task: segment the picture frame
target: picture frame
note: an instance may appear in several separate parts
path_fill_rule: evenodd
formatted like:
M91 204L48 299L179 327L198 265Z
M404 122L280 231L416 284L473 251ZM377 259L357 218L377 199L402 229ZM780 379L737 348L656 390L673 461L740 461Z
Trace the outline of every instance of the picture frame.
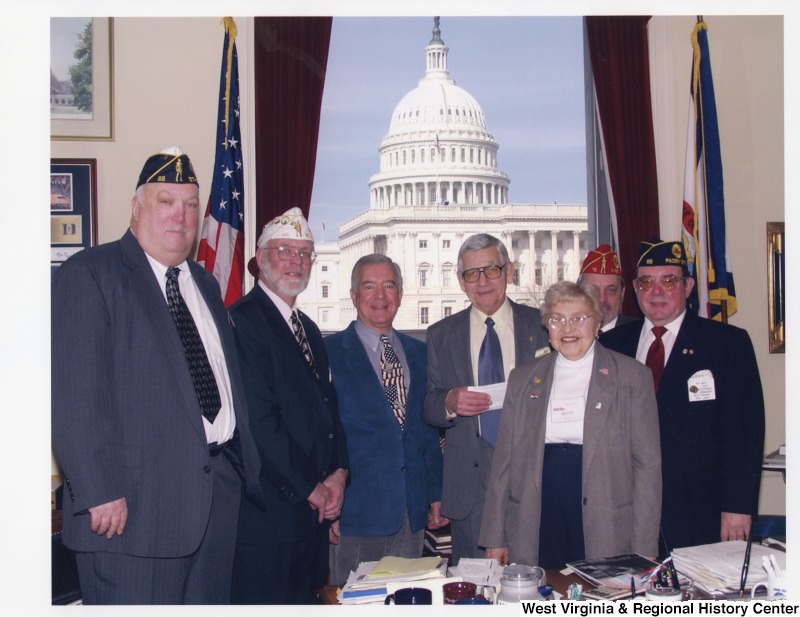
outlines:
M767 222L768 305L769 335L769 353L785 353L785 301L784 297L785 283L785 245L784 222Z
M96 159L51 159L51 181L50 185L51 203L50 209L51 231L51 265L53 269L76 253L97 243L97 166Z
M114 141L113 52L113 18L79 17L75 18L53 17L51 21L50 129L51 141ZM79 39L76 30L82 32L91 23L92 51L89 61L91 68L91 104L88 110L80 108L87 104L79 99L73 89L73 84L69 77L69 67L79 63L72 55Z

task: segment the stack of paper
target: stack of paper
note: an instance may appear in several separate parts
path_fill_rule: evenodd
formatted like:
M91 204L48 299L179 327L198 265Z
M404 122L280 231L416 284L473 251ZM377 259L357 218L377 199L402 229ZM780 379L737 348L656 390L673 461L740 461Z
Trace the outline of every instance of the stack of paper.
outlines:
M677 569L702 589L713 596L721 596L733 593L738 593L747 545L746 541L729 541L691 547L679 548L672 551L673 561ZM786 554L755 543L751 545L750 562L745 587L748 591L757 583L766 583L766 573L762 566L762 557L773 555L781 569L786 570Z
M497 559L461 558L456 566L450 568L450 575L460 577L465 581L471 582L479 586L484 585L498 587L504 569L499 566Z
M439 557L427 557L415 559L411 559L396 557L385 557L377 562L362 562L356 571L351 573L346 584L336 593L340 604L382 604L388 592L387 585L396 582L411 583L415 581L422 581L438 578L446 578L447 560Z

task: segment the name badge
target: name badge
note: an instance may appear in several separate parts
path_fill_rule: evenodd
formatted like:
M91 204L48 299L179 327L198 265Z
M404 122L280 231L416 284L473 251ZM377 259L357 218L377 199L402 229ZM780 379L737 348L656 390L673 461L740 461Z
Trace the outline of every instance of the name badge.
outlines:
M712 400L716 400L715 389L715 384L713 375L710 370L706 369L698 371L688 379L687 383L689 402L695 402Z
M575 397L558 399L553 401L551 419L553 423L560 423L582 421L584 417L585 409L585 398L581 396Z

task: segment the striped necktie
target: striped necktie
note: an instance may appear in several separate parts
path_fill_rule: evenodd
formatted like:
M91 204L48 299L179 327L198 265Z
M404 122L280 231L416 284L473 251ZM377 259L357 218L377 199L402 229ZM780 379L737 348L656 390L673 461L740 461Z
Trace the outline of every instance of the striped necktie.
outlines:
M381 334L380 339L384 347L381 356L381 363L382 379L386 396L391 406L395 416L401 427L403 427L405 422L406 399L407 395L404 378L403 367L386 334Z
M295 337L300 347L307 364L312 371L316 379L319 380L320 378L315 366L312 353L302 325L295 311L292 311L291 318L292 329Z

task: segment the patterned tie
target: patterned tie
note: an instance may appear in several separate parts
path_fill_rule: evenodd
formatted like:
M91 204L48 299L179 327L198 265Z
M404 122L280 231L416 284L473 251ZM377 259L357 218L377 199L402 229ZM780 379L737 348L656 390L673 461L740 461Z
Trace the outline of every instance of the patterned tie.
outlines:
M195 323L189 310L180 292L178 281L180 270L174 266L167 270L166 294L169 310L176 325L184 348L196 394L201 408L202 415L212 424L220 409L221 405L219 390L204 347Z
M505 380L503 366L503 361L499 338L494 328L495 322L490 316L485 321L487 327L485 336L479 352L479 385L485 385L503 382ZM480 415L481 437L492 446L495 446L499 429L501 409L494 409L487 411Z
M304 330L296 312L292 310L291 319L292 329L295 337L300 347L307 364L312 371L316 379L321 380L314 364L313 355L311 351L310 346L305 335Z
M401 427L403 427L405 422L405 415L407 391L406 390L402 365L392 346L388 337L386 334L381 334L380 337L384 347L381 357L381 367L383 384L386 396Z
M664 326L654 326L652 329L655 338L648 350L645 364L652 370L654 381L655 391L658 392L661 377L664 370L665 362L665 352L662 337L667 330Z

